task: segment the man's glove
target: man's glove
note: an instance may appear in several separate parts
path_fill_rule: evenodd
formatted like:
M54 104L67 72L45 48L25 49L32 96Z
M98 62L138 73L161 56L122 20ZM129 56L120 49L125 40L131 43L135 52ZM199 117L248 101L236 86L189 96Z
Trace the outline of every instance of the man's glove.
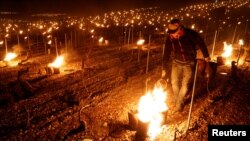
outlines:
M166 78L166 70L163 69L162 72L161 78L164 79Z
M167 72L167 71L163 69L162 71L162 75L161 78L165 80L167 82L169 82L170 73L169 75L170 72Z

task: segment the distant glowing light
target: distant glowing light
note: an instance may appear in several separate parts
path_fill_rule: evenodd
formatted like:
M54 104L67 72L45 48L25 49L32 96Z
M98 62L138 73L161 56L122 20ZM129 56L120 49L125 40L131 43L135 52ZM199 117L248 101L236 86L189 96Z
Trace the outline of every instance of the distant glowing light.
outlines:
M193 30L195 28L195 24L194 23L191 27Z
M140 39L137 41L137 45L141 45L144 44L145 40L144 39Z
M98 41L100 43L102 43L104 40L103 36L102 38L101 36Z
M239 45L243 45L244 43L242 39L239 40Z
M23 34L23 30L21 30L20 29L19 34Z

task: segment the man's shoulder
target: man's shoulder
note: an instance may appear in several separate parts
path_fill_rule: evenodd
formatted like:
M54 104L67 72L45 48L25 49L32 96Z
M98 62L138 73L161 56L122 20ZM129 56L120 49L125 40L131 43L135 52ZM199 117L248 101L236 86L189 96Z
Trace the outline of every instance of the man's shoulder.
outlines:
M195 39L198 37L200 37L200 34L196 31L192 29L188 28L187 29L186 27L185 32L187 36L192 38Z
M185 32L189 34L197 34L199 33L194 30L189 28L184 28Z

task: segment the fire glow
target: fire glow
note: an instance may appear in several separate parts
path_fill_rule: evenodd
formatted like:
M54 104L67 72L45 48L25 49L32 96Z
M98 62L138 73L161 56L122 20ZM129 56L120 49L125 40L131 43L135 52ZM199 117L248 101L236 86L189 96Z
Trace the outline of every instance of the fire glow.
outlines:
M229 56L230 58L233 50L232 45L233 44L227 44L225 41L224 43L224 52L222 53L222 57L226 58L227 60L226 59L226 64L230 64L230 60L228 60Z
M62 56L58 56L54 62L49 64L50 67L59 68L63 65L64 59L64 57Z
M137 41L137 45L143 45L145 41L144 39L140 39Z
M222 56L226 58L230 57L233 49L232 46L232 44L227 44L225 41L224 44L224 53L223 51Z
M17 57L18 56L14 53L7 53L7 54L4 60L6 61L10 61Z
M154 139L161 133L162 129L162 124L164 120L164 117L163 112L165 112L168 108L166 104L166 97L167 99L166 92L160 87L155 87L153 91L151 92L147 92L146 95L142 96L140 99L138 107L138 116L139 120L145 123L149 123L149 124L147 133L152 141Z
M4 59L4 60L7 64L8 66L12 66L13 67L18 65L18 61L19 60L15 59L18 55L15 53L10 52L8 53L7 53Z

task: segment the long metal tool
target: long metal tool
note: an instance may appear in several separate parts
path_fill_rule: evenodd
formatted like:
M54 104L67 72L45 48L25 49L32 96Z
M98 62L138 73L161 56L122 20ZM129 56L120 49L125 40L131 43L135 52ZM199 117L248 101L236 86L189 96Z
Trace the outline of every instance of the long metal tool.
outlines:
M237 57L237 62L236 66L238 66L241 55L242 45L240 45L239 49L239 53Z
M215 33L213 45L212 49L211 58L213 58L215 46L217 35L217 31L216 29Z
M193 103L194 95L196 84L197 72L198 68L198 64L196 61L196 66L195 70L194 81L192 92L191 102L189 110L188 120L187 127L185 131L185 134L189 128L191 116Z
M146 93L148 89L148 80L149 80L147 75L148 75L149 59L150 55L150 47L151 39L151 35L149 35L148 49L147 55L147 59L146 72Z

